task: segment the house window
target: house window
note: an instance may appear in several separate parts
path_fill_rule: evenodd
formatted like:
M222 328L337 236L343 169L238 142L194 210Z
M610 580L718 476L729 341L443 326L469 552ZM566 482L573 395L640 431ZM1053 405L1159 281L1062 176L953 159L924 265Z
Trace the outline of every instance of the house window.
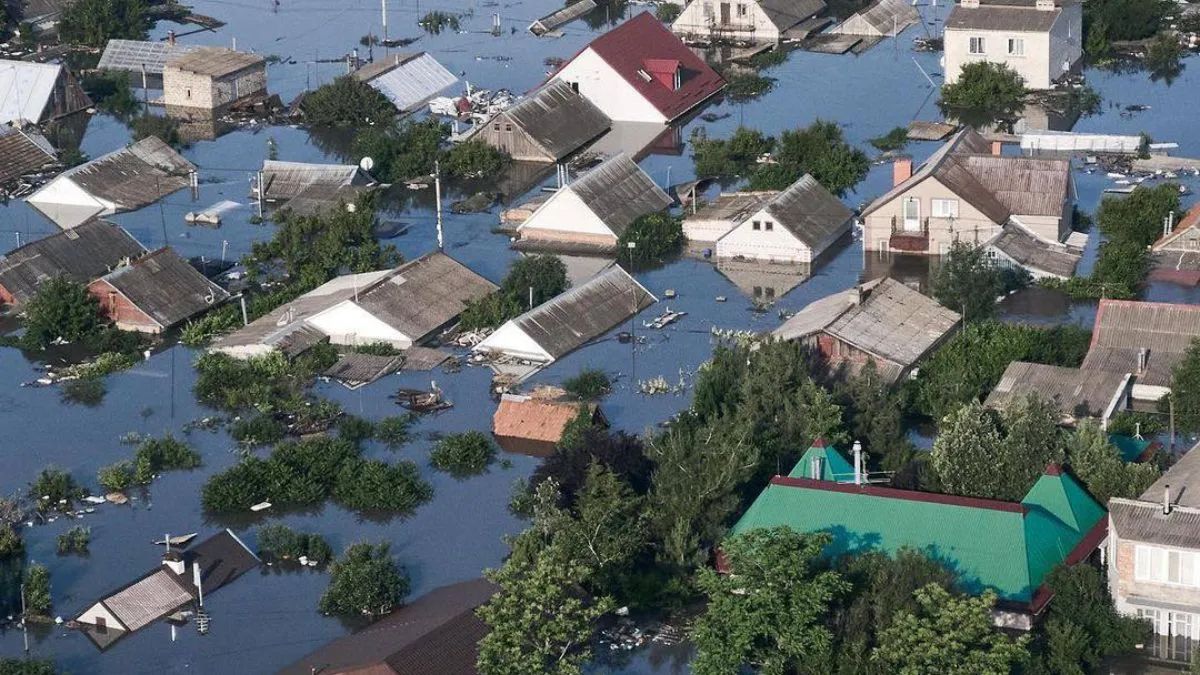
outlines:
M982 37L971 37L969 40L969 53L982 55L986 53L985 39Z
M493 126L494 131L500 131L500 126L498 123Z
M1197 569L1196 553L1189 551L1173 550L1144 545L1137 545L1135 555L1135 567L1134 574L1135 580L1192 587L1200 587L1200 576Z
M773 231L773 222L769 221L765 221L763 225L764 225L764 230L767 231Z
M703 5L703 17L707 20L713 19L714 15L714 9L712 4L706 1Z
M763 288L759 286L755 286L753 289L753 297L758 298L762 297L763 292Z
M762 225L761 222L756 220L757 221L752 221L752 228L755 232L761 230Z
M957 218L959 214L958 211L958 200L954 199L931 199L932 216L936 218Z
M747 5L739 3L737 6L737 17L747 17Z
M643 69L638 69L637 74L646 82L651 82L653 79L651 75L647 71Z
M513 132L513 128L512 124L505 124L505 131L509 133Z
M764 290L764 294L767 299L774 299L776 294L774 287L766 287Z
M186 87L185 92L185 98L190 100L191 98L191 89Z
M1138 608L1136 614L1139 619L1145 620L1151 623L1152 629L1156 633L1161 633L1159 621L1160 621L1160 615L1159 610L1148 608Z
M575 93L579 93L579 83L577 82L571 82L569 84L571 88Z
M1020 38L1010 38L1007 43L1008 47L1008 54L1011 56L1024 56L1025 52L1024 47L1024 40Z

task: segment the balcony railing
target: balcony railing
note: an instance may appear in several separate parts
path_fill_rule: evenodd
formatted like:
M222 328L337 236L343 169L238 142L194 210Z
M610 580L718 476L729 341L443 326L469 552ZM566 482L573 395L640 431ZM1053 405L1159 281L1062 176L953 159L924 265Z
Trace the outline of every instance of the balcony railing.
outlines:
M929 219L925 218L918 221L918 229L908 229L902 226L903 220L893 215L891 225L891 235L888 246L893 250L907 252L929 252Z

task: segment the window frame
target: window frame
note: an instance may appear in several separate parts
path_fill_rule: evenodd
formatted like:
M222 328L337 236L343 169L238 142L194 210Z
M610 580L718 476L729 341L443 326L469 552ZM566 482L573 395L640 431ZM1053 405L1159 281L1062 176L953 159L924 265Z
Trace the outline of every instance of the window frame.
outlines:
M1018 37L1007 38L1007 52L1008 56L1021 57L1025 57L1025 43L1024 38ZM1020 50L1018 51L1014 51L1014 46L1019 46Z
M968 53L974 55L986 55L986 40L984 36L970 36L968 39ZM978 45L978 50L976 49L976 45Z

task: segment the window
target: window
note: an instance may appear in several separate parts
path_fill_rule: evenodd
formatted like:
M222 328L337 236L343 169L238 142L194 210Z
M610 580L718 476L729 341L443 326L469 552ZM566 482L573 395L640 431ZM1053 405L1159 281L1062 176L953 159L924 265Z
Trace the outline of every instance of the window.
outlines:
M774 299L776 294L774 287L766 287L764 290L764 294L767 299Z
M753 286L753 297L758 298L762 297L763 292L763 288L760 286Z
M743 17L747 16L747 5L739 3L737 6L737 17Z
M714 16L714 9L711 3L705 2L703 5L703 15L705 19L711 20Z
M1171 550L1153 546L1137 545L1135 555L1135 567L1134 574L1135 580L1194 587L1200 587L1200 574L1197 569L1196 553L1189 551Z
M572 90L577 93L579 92L579 83L577 82L571 82L569 84Z
M982 37L971 37L969 40L969 53L974 54L985 54L986 50L985 39Z
M1151 623L1152 629L1155 633L1161 633L1159 621L1160 621L1159 610L1146 608L1137 608L1137 617L1140 619L1146 620Z
M185 92L185 98L190 100L191 98L191 89L186 87Z
M932 216L938 218L958 218L958 200L954 199L932 199Z
M765 221L764 224L764 230L767 231L773 231L773 222L769 221Z
M511 133L513 130L513 125L509 123L510 124L505 124L505 131Z
M761 230L761 222L756 220L757 221L752 221L752 230L757 231Z
M638 69L637 74L646 82L651 82L653 79L651 75L647 71L643 69Z
M1020 38L1010 38L1007 43L1008 47L1008 54L1012 56L1022 56L1025 54L1024 45L1024 40Z
M500 126L497 122L493 127L494 131L500 131Z

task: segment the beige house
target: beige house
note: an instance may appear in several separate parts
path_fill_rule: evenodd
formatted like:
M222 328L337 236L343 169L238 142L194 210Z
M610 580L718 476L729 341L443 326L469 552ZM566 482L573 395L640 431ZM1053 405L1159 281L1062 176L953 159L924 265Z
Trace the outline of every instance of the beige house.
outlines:
M975 131L967 128L954 136L914 173L911 158L898 158L893 165L893 188L862 211L864 247L868 250L940 255L946 253L954 241L960 240L982 246L992 241L1007 223L1019 224L1025 231L1050 245L1064 240L1070 232L1075 190L1069 160L1000 155L1000 144L990 144Z
M780 41L787 30L812 18L824 10L826 6L824 0L693 0L683 10L671 26L671 30L685 41L708 43L713 42L770 43Z
M1082 56L1082 5L1076 0L963 0L951 12L946 21L944 35L944 71L946 84L955 82L965 64L982 61L1006 64L1020 74L1030 89L1049 89L1060 78L1072 69Z
M1156 636L1149 644L1151 656L1164 661L1190 664L1196 639L1200 637L1200 452L1194 447L1137 499L1110 499L1109 504L1109 536L1105 550L1108 561L1108 581L1117 611L1149 620Z
M232 105L266 92L266 66L264 58L258 55L240 52L218 47L206 47L186 52L167 61L163 70L164 105L174 108L186 108L207 111L222 111Z

